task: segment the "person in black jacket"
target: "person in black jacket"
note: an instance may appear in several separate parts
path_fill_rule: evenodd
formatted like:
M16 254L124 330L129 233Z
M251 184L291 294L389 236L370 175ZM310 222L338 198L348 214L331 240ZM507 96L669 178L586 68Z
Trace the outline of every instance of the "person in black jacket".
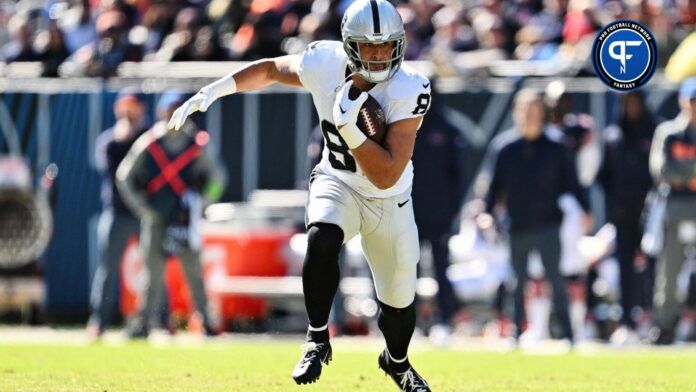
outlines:
M433 268L438 285L437 302L439 313L435 326L430 332L442 335L434 339L446 338L450 331L453 317L460 306L446 273L449 265L449 249L448 244L452 231L453 222L460 209L470 174L465 159L468 146L459 129L447 119L442 106L437 104L438 96L434 92L430 115L425 118L418 135L413 156L414 171L420 174L414 177L412 194L414 212L421 243L426 242L430 244L432 251Z
M139 222L124 202L116 187L115 176L117 168L135 141L146 129L144 121L144 105L137 95L125 92L118 97L114 105L114 112L116 116L116 124L102 133L97 139L95 149L95 158L96 168L102 176L101 194L103 209L99 219L97 245L99 252L99 264L93 278L90 297L91 315L88 325L88 332L91 337L99 337L103 332L105 325L109 322L118 302L115 293L118 280L121 257L129 238L139 233Z
M621 96L620 111L616 123L608 127L604 132L605 144L603 162L597 178L604 190L607 220L615 224L617 231L616 256L619 262L620 270L621 298L622 314L621 327L611 339L615 344L628 338L634 341L637 337L633 331L636 327L635 312L641 301L640 278L635 267L638 261L644 260L640 247L642 232L640 222L646 196L654 184L649 171L649 160L651 141L657 124L655 118L646 105L643 93L639 91L632 91Z
M566 284L559 271L560 245L558 230L563 216L558 204L559 197L565 193L570 193L576 197L585 212L585 221L590 221L588 197L579 185L574 163L563 145L550 139L545 133L545 110L542 99L536 91L525 89L516 94L513 110L513 118L518 136L508 131L504 141L498 144L499 151L493 160L491 180L485 199L487 212L492 213L497 204L503 205L509 218L511 260L517 283L514 293L514 319L516 327L515 337L519 338L525 316L524 305L524 289L527 278L527 263L530 252L537 251L541 257L547 277L553 288L554 311L560 322L563 337L572 341L573 337L569 316Z

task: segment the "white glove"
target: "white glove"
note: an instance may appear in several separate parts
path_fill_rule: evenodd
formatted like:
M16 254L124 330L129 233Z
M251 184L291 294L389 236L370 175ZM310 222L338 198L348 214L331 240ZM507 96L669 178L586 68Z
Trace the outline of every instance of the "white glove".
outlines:
M173 128L179 130L188 116L197 111L205 112L214 101L223 96L235 93L237 88L235 78L230 74L204 87L196 94L179 107L173 114L168 124L168 128Z
M350 149L358 148L367 138L357 126L357 121L359 113L363 103L367 100L368 96L367 92L362 92L355 100L351 100L348 95L351 87L354 81L350 80L338 92L334 103L333 112L334 124Z
M167 128L172 129L179 130L183 125L188 117L193 113L200 111L204 112L211 103L208 95L202 90L196 94L176 109L168 123Z

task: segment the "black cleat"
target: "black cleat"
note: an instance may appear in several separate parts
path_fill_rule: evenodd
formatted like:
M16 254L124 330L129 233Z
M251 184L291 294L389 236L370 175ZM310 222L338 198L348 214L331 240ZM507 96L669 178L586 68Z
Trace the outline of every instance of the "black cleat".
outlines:
M293 378L297 384L305 384L312 383L320 378L322 367L322 363L328 365L332 358L332 350L330 342L326 341L321 343L307 342L302 345L303 352L299 362L297 364L293 370L292 375Z
M387 351L385 348L380 355L378 360L379 368L392 378L402 392L432 392L428 384L423 377L419 375L413 367L408 363L406 371L399 372L390 365L391 360Z

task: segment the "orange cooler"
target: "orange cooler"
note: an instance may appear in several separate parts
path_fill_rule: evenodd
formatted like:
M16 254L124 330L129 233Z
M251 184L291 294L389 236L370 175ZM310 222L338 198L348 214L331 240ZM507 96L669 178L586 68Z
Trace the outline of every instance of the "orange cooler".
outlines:
M203 237L203 246L202 259L208 296L223 325L235 320L264 319L267 315L267 301L263 299L244 295L229 295L210 289L214 287L220 287L218 283L231 276L285 276L288 268L285 251L290 239L295 232L291 229L260 228L249 230L227 228L223 226L205 230ZM124 316L131 317L136 313L143 284L144 273L143 262L137 250L137 242L133 239L129 243L123 256L121 271L121 309ZM194 308L186 279L178 260L173 257L168 260L165 270L165 277L169 304L172 315L179 320L187 320Z

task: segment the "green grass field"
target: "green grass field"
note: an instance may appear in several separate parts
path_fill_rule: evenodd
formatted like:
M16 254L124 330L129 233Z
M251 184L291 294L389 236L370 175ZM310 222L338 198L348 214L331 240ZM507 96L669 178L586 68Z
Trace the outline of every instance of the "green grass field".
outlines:
M300 342L295 340L237 339L233 338L196 344L168 344L156 346L143 342L116 344L70 344L64 345L3 343L0 347L0 391L109 391L333 391L397 391L395 385L377 369L376 359L380 349L377 341L340 340L334 343L334 361L324 371L318 383L301 387L295 385L289 375L298 357ZM619 351L599 349L590 354L581 352L553 355L533 355L515 351L503 353L437 349L419 344L411 355L411 360L429 381L434 391L696 391L696 349L641 350Z

